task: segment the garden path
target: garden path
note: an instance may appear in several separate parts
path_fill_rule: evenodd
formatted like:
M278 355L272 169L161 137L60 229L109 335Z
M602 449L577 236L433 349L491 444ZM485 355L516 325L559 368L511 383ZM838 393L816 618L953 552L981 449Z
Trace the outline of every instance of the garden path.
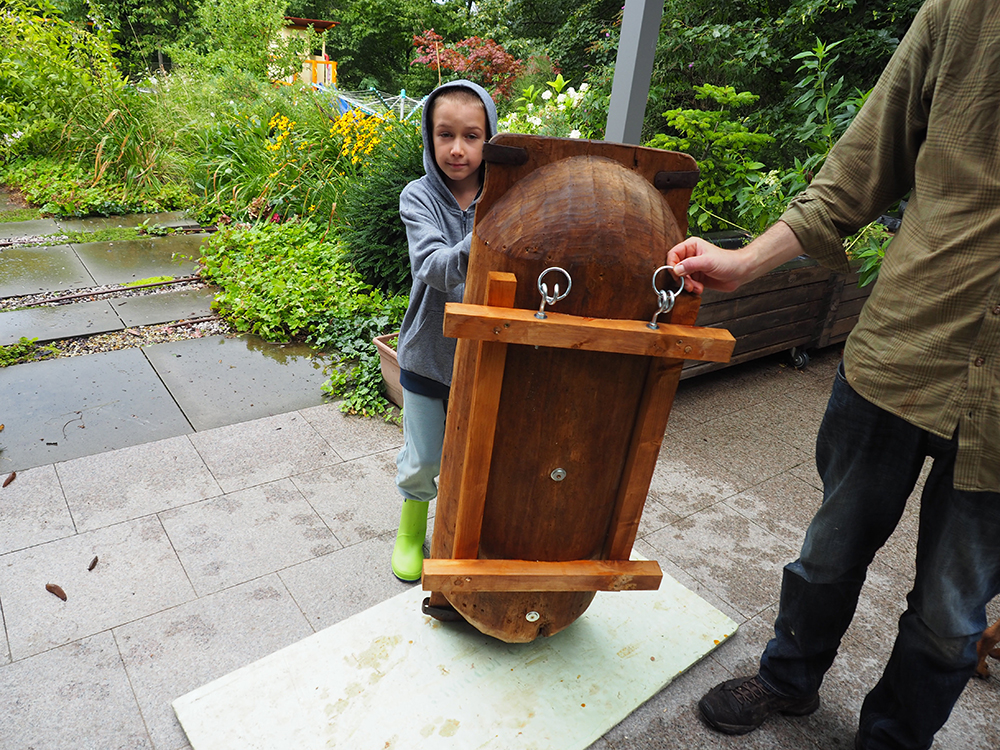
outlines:
M398 512L393 459L402 439L399 428L376 420L345 417L334 404L320 404L311 364L277 362L283 352L242 339L210 338L0 368L0 478L15 470L18 476L0 491L0 646L0 747L191 750L169 704L183 694L403 591L388 566ZM681 382L644 513L636 550L740 624L740 630L713 654L678 678L592 746L592 750L739 748L743 750L849 750L863 693L875 683L889 652L913 569L917 515L914 497L898 530L872 566L855 622L824 685L820 710L808 718L777 717L749 737L725 738L706 729L697 718L696 701L712 684L752 669L773 623L783 564L792 559L821 494L813 465L814 439L840 352L832 348L816 352L806 371L791 370L771 356ZM934 748L980 750L1000 747L996 713L1000 679L971 682ZM44 589L50 582L65 589L65 602Z

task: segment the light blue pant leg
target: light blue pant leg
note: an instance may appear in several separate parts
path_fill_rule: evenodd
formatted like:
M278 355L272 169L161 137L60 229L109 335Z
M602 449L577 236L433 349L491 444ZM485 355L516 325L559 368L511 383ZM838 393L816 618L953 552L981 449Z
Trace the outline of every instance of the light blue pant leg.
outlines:
M404 445L396 459L397 469L396 483L401 494L408 499L427 502L437 496L436 478L440 471L446 416L444 400L425 396L403 389L403 425Z

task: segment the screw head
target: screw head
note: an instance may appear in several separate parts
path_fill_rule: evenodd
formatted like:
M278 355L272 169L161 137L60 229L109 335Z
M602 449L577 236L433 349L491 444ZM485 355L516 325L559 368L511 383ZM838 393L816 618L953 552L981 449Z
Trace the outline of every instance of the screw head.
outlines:
M533 623L539 620L540 616L538 612L534 611L529 611L525 616L526 620Z
M556 468L551 472L550 477L553 481L559 482L563 481L567 477L567 473L564 469L560 468Z

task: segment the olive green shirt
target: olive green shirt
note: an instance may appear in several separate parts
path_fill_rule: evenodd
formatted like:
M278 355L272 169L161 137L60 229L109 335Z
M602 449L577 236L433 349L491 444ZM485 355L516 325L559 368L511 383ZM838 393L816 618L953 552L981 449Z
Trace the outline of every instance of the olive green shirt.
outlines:
M913 188L899 232L888 247L876 285L845 347L845 371L852 387L868 401L944 439L959 433L954 483L958 490L1000 492L1000 3L993 0L927 0L862 109L808 189L795 199L783 217L810 256L836 271L849 268L841 239L870 222Z

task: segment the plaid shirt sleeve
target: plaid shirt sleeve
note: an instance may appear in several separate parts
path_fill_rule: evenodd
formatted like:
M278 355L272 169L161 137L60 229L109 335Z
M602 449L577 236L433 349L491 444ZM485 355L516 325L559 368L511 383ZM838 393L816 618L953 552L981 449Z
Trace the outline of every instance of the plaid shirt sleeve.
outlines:
M1000 4L989 0L927 0L859 115L831 152L822 170L783 216L811 257L836 270L848 269L842 239L876 218L912 188L901 228L886 252L879 279L845 348L845 369L852 387L866 399L924 429L947 439L958 433L959 443L954 482L959 490L1000 492Z

